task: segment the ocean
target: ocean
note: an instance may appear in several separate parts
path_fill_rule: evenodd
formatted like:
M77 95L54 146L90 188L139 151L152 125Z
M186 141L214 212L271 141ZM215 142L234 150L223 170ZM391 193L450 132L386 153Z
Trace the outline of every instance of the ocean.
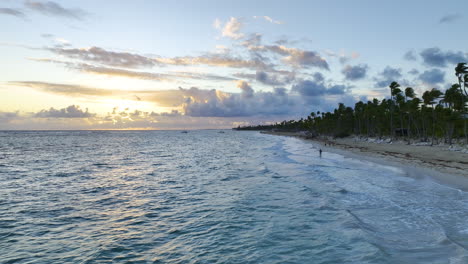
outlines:
M177 131L36 131L0 132L0 263L380 263L468 263L468 193L427 179L424 174L414 178L399 168L346 157L325 151L321 157L312 143L295 138L267 135L256 132L201 130L184 133Z

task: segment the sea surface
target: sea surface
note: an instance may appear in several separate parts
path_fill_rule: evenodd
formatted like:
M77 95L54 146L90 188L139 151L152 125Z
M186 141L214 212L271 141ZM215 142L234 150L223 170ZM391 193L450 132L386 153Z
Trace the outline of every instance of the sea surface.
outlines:
M468 263L468 193L433 182L422 175L418 179L410 177L401 169L324 152L321 158L313 144L294 138L267 135L251 132L206 130L183 133L179 131L78 131L56 132L0 132L0 263L269 263Z

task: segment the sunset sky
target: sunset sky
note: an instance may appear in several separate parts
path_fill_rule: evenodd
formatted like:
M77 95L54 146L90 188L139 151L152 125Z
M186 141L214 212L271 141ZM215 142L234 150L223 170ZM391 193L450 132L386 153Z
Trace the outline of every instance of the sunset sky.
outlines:
M0 0L0 56L0 129L175 129L228 128L239 125L264 123L304 117L312 111L330 111L340 102L353 106L356 101L388 96L388 83L397 80L403 87L412 86L419 94L429 88L436 87L443 90L456 81L453 70L457 62L468 62L468 44L466 1L196 1L98 1L94 0L66 1L36 1Z

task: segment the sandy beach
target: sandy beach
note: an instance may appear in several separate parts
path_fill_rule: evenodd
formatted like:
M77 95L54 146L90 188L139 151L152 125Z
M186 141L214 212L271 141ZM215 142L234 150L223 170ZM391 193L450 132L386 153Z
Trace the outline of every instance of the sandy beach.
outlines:
M451 185L464 190L468 190L468 154L461 151L450 150L448 145L436 145L432 146L418 145L409 145L405 142L399 141L389 143L383 142L375 142L351 137L336 139L321 137L310 139L300 132L261 132L267 134L296 137L311 141L324 151L324 155L328 152L332 152L355 158L363 159L379 163L383 163L403 168L413 177L429 177L441 183Z

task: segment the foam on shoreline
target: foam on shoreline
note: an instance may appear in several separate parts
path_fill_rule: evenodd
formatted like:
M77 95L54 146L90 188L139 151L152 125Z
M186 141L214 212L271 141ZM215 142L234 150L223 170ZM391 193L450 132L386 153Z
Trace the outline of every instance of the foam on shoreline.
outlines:
M352 138L338 139L319 139L321 138L309 139L305 138L303 134L292 132L261 132L267 134L297 137L307 141L324 151L338 154L348 158L368 161L386 166L390 166L402 169L407 176L423 180L431 180L441 184L465 191L468 191L468 154L461 152L456 153L447 148L436 146L420 146L401 144L397 143L393 144L381 144L369 142L356 141Z

